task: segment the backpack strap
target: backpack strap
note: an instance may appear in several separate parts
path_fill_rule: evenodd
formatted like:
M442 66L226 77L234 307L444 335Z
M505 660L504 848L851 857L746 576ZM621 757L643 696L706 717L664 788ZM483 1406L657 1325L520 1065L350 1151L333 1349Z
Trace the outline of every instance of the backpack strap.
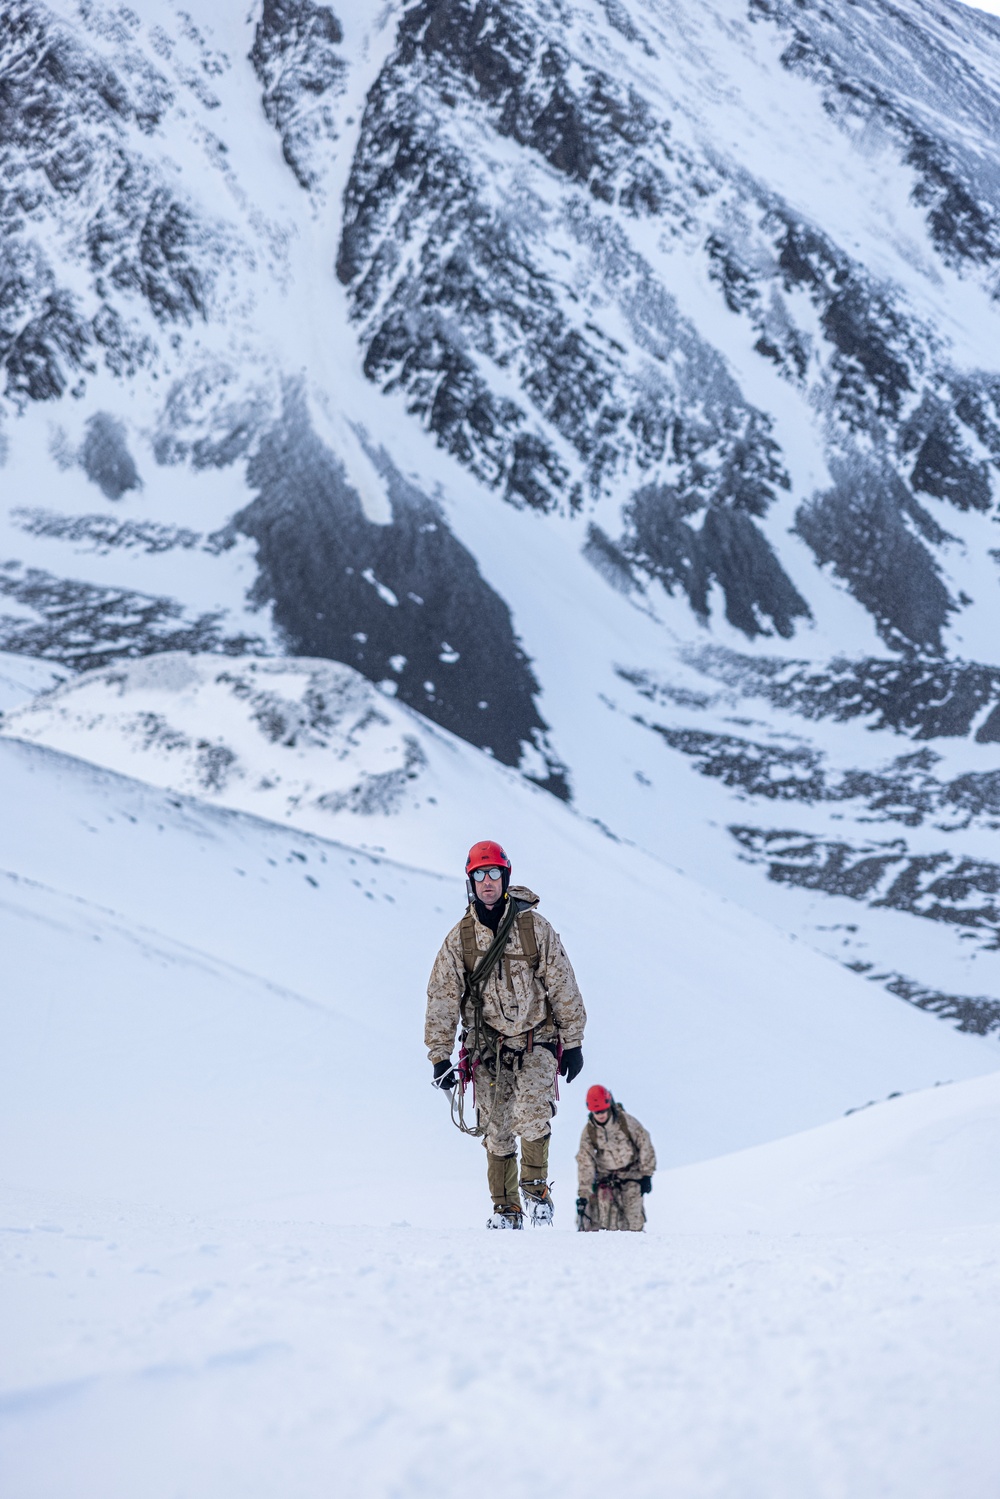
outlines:
M478 963L480 955L475 936L475 919L471 911L467 911L461 920L460 927L464 967L467 973L472 973Z
M517 923L521 953L512 956L524 958L533 971L537 971L540 961L534 924L528 907L522 907L519 902L515 902ZM470 910L461 918L460 927L463 961L466 972L471 974L475 969L482 954L476 943L475 930L475 918Z
M630 1170L636 1165L639 1159L639 1150L636 1140L625 1122L623 1106L616 1101L615 1106L615 1120L624 1134L632 1149L632 1156L625 1166L618 1168L619 1171Z
M520 944L523 956L529 964L533 971L537 971L540 961L535 930L530 908L518 906L517 922Z

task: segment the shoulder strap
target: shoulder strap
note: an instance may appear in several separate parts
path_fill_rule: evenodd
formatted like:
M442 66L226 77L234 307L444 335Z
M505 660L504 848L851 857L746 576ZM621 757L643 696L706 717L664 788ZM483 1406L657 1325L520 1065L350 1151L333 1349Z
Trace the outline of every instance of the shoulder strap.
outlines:
M533 970L537 970L540 961L535 930L530 908L522 907L518 904L517 921L521 950Z
M475 968L480 956L475 937L475 919L471 911L467 911L460 922L460 928L464 966L467 973L472 973Z
M639 1150L635 1139L625 1120L625 1112L620 1103L616 1103L615 1119L621 1128L632 1149L632 1157L624 1167L618 1169L630 1169L639 1160Z

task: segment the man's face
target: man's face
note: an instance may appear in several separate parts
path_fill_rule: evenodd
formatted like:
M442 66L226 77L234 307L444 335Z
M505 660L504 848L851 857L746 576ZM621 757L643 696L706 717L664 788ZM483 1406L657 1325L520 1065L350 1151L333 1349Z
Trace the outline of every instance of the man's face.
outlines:
M594 1113L594 1118L597 1123L601 1125L606 1125L610 1117L610 1109L603 1109Z
M473 873L473 886L477 897L487 909L492 909L502 895L502 870L478 870ZM495 871L496 878L491 877ZM476 876L483 876L479 880Z

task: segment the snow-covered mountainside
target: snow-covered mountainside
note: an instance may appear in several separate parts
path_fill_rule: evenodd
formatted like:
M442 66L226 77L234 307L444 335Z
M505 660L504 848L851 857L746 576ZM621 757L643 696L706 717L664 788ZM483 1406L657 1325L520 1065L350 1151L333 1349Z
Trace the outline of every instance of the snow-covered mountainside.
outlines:
M642 1093L666 1162L691 1161L807 1128L888 1095L984 1073L996 1067L996 1040L953 1033L644 853L617 842L502 766L480 767L478 753L402 708L391 718L357 710L367 685L352 673L353 711L325 724L328 755L338 769L328 798L309 780L317 755L276 754L269 763L274 792L254 786L263 759L231 765L232 782L198 786L199 799L178 796L31 743L0 740L5 1000L1 1022L13 1031L3 1053L16 1075L26 1052L22 1027L54 1025L53 1043L68 1050L44 1088L26 1072L4 1084L9 1125L20 1141L6 1177L24 1185L56 1158L66 1187L89 1169L68 1138L64 1154L52 1146L89 1097L112 1133L134 1097L175 1086L163 1055L127 1039L153 1008L185 1059L193 1043L178 1004L209 1014L248 993L248 1046L257 1047L259 1005L279 1005L267 1026L291 1028L273 1065L275 1087L294 1089L300 1047L309 1066L319 1065L292 1016L332 1025L313 1104L330 1118L293 1170L304 1179L328 1180L316 1152L336 1127L338 1088L361 1107L387 1090L395 1101L367 1131L365 1148L388 1160L408 1112L436 1133L413 1132L412 1151L440 1167L454 1133L472 1199L479 1200L481 1155L446 1125L441 1097L430 1092L422 1035L427 976L439 944L464 907L463 881L449 870L457 813L433 794L453 778L524 845L534 835L536 854L518 867L567 943L589 1007L587 1068L619 1077L622 1095ZM403 760L408 739L424 756L419 773L381 805L359 810L350 753ZM165 1099L131 1127L123 1192L140 1190L143 1154L161 1157L178 1108ZM89 1063L72 1072L77 1045L114 1048L122 1090L95 1088ZM664 901L676 918L655 961L645 940L623 945L608 934L660 931ZM599 922L573 872L601 868ZM195 1113L219 1107L208 1080L190 1077ZM284 1135L267 1149L277 1178L296 1151ZM229 703L231 721L249 706L229 682L206 685ZM574 1141L560 1131L558 1178L571 1182ZM201 1170L207 1191L226 1174L223 1160L207 1151ZM393 850L357 848L359 825L382 833ZM353 1205L364 1221L381 1222L378 1193L369 1206ZM226 798L270 815L265 819L226 808ZM582 1108L576 1085L563 1091L567 1108ZM210 1070L218 1039L208 1038L202 1050ZM168 723L184 724L182 695ZM359 793L376 800L370 778ZM266 1046L258 1064L273 1066Z
M0 940L4 978L0 1018L0 1322L0 1431L4 1493L19 1498L312 1499L333 1489L362 1496L468 1493L469 1412L484 1408L518 1453L509 1494L573 1496L590 1486L682 1499L834 1499L847 1492L910 1499L992 1494L1000 1474L995 1425L999 1085L993 1041L951 1031L637 852L612 843L601 905L608 923L657 932L665 897L678 918L663 938L669 970L652 982L648 940L611 952L603 928L556 874L597 861L606 835L499 766L491 810L520 827L517 799L535 797L553 809L533 872L594 1008L584 1076L564 1088L554 1128L555 1229L487 1235L483 1151L453 1130L418 1055L423 981L438 937L462 904L462 882L120 776L32 743L0 745ZM645 1235L573 1233L574 1149L586 1117L582 1090L599 1077L614 1087L650 1128L660 1156ZM734 1155L670 1171L671 1164L826 1120L850 1107L850 1116ZM442 734L403 709L375 737L414 719L422 744ZM453 740L455 759L478 754Z
M987 1031L998 1021L1000 652L996 630L999 440L1000 22L949 0L864 0L832 10L813 0L421 0L229 3L195 16L173 0L11 2L0 17L0 443L0 647L86 673L163 651L229 656L243 685L250 655L338 662L640 847L965 1029ZM116 685L102 704L93 678L63 688L56 717L34 719L33 737L116 766L137 744L111 745ZM226 739L205 690L206 725L173 726L193 744ZM361 842L393 848L383 807ZM152 740L144 765L193 762Z

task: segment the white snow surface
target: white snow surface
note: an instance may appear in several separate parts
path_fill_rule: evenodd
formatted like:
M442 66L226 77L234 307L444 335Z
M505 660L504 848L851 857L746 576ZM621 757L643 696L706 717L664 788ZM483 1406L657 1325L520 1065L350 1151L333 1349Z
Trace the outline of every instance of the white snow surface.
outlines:
M992 1414L999 1358L991 1317L1000 1283L996 1136L1000 1105L995 1043L957 1034L602 832L500 768L481 784L483 814L528 817L518 798L550 809L536 867L519 867L566 940L592 1011L584 1076L563 1092L553 1151L557 1228L489 1236L483 1154L449 1126L420 1045L423 982L439 939L463 903L457 879L121 777L37 744L0 741L0 941L5 962L0 1045L2 1324L0 1459L3 1492L19 1499L215 1499L463 1493L502 1466L507 1493L571 1495L596 1486L646 1496L977 1496L995 1493L1000 1461ZM661 1157L645 1236L572 1233L573 1163L587 1083L607 1081L650 1128ZM432 865L452 833L403 808L386 825L422 822ZM605 879L597 909L571 882L600 852ZM476 754L434 730L436 753Z
M230 3L198 21L227 57L207 127L184 91L165 157L189 194L254 249L224 322L199 325L163 376L226 359L266 410L278 402L279 374L303 369L314 426L345 459L370 519L386 519L385 496L358 432L372 437L441 509L504 599L538 678L552 745L570 766L575 812L330 662L168 656L91 672L52 693L53 664L0 657L0 1139L0 1493L18 1499L308 1499L325 1494L446 1497L488 1484L514 1495L622 1494L690 1499L995 1499L1000 1480L996 1427L1000 1079L996 1041L958 1034L775 928L961 992L996 992L995 952L932 922L776 885L736 861L727 827L742 800L668 751L646 721L657 716L616 670L664 664L677 691L706 694L706 673L684 665L684 643L703 638L746 650L714 602L710 638L678 597L616 594L581 555L582 530L568 517L512 512L363 380L332 263L353 134L402 7L340 5L349 62L342 149L305 214L246 63L254 16ZM554 1134L555 1231L488 1236L483 1154L450 1128L420 1043L424 983L436 945L462 908L461 859L472 836L499 834L565 940L590 1008L585 1074L564 1092ZM4 473L3 554L94 584L168 596L278 647L269 617L246 600L256 567L248 541L217 553L209 541L249 496L242 471L162 467L151 453L162 399L152 372L126 384L97 374L86 407L70 399L17 420ZM712 101L721 134L752 156L775 119L797 124L769 149L777 184L803 213L822 199L862 251L944 327L961 365L995 360L996 309L980 286L925 271L925 232L897 201L854 200L850 153L807 89L744 46L745 27L664 3L656 13L690 23L683 49L727 59L746 96ZM651 1130L660 1158L645 1236L576 1236L571 1217L585 1086L606 1081ZM817 622L771 655L862 655L878 649L871 620L840 585L816 570L779 503L767 531ZM125 422L144 486L110 508L76 468L52 468L51 451L74 451L96 406ZM998 660L986 520L948 512L955 580L978 600L954 629L963 654ZM748 338L678 249L641 240L635 242L714 338L738 377L751 368ZM148 520L191 535L168 550L25 530L40 502L57 517ZM823 722L808 734L835 765L878 766L911 747L906 736ZM772 408L799 490L822 482L804 403L775 383ZM721 730L741 709L720 690L704 714L678 700L670 724ZM938 744L944 774L995 769L995 746ZM995 829L972 824L949 843L971 857L992 858ZM763 707L754 732L793 741L803 721ZM795 827L833 836L841 813L792 807ZM145 30L186 20L176 3L140 0ZM320 690L344 709L318 724L307 703ZM937 850L936 829L907 832L915 852ZM170 63L185 84L190 26Z
M29 701L38 694L50 689L64 679L66 673L50 662L0 651L0 714Z

